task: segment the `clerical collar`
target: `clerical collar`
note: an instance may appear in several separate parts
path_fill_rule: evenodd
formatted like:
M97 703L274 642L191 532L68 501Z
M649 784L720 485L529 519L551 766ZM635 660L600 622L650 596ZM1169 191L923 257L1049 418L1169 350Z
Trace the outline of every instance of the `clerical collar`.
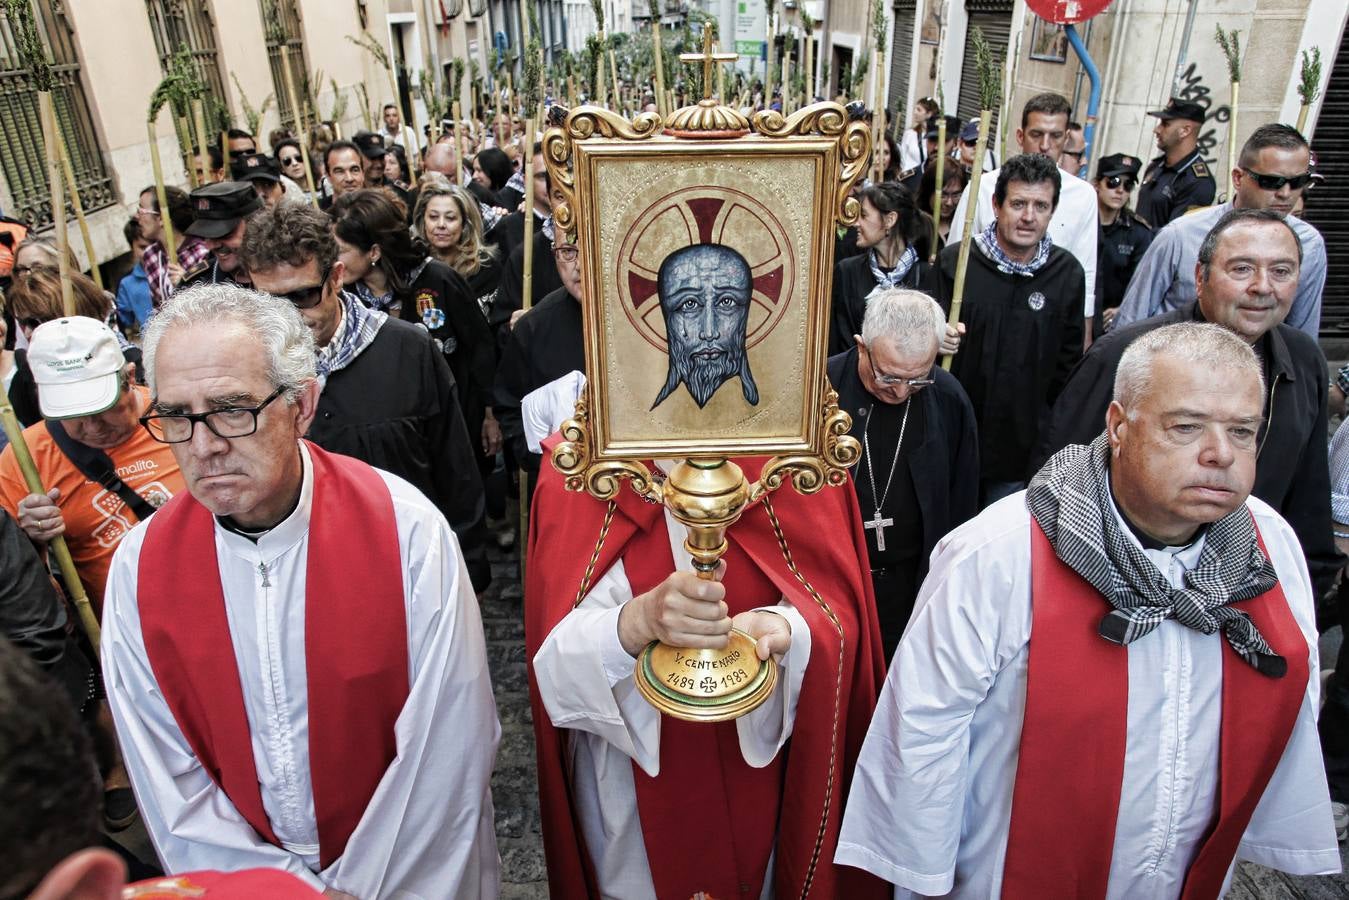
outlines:
M1120 520L1128 530L1138 541L1144 550L1159 551L1171 553L1180 553L1193 546L1204 537L1208 525L1201 525L1189 541L1182 545L1168 545L1148 535L1132 521L1113 495L1113 487L1110 487L1110 496L1112 507Z

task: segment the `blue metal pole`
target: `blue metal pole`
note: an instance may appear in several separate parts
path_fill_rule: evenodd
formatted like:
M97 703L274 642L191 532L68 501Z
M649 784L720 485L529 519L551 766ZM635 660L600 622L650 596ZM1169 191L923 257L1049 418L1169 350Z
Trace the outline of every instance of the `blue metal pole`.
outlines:
M1089 162L1092 150L1094 131L1101 98L1102 86L1100 73L1074 25L1070 24L1063 27L1069 43L1079 58L1091 84L1086 116L1083 124L1085 144L1083 158L1084 163Z

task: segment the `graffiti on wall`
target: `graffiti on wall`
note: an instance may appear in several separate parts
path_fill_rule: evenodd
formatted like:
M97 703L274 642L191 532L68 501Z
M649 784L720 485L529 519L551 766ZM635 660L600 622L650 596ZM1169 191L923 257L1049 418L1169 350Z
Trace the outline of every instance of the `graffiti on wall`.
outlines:
M1210 88L1204 84L1202 75L1198 72L1196 63L1190 63L1181 75L1177 96L1182 99L1199 104L1206 111L1206 118L1198 138L1198 147L1204 160L1212 166L1217 162L1218 137L1214 125L1228 123L1231 118L1231 109L1229 105L1212 108L1213 99Z

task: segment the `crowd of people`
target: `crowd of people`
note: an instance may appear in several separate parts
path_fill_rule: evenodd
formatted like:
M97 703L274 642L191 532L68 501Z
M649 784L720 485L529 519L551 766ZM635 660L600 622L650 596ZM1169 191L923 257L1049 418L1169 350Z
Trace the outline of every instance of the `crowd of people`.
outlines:
M1349 539L1349 432L1328 433L1349 389L1349 366L1332 381L1317 341L1326 243L1297 213L1316 172L1306 139L1286 124L1262 125L1245 141L1224 203L1196 142L1206 111L1180 98L1155 111L1157 158L1091 154L1066 98L1048 92L1026 101L1008 159L985 158L977 196L970 190L979 127L944 114L930 98L875 149L881 179L855 188L861 215L835 242L826 375L862 449L845 490L771 494L732 527L716 580L694 577L682 525L629 490L606 504L571 490L545 460L585 381L584 254L551 215L558 200L538 146L519 119L419 136L387 105L378 132L228 135L229 169L217 150L198 157L201 187L144 189L124 231L134 266L109 293L68 262L77 315L65 315L56 242L34 234L14 247L0 374L25 438L0 453L0 748L0 833L19 835L0 897L117 897L128 874L216 896L383 898L497 897L502 885L490 779L500 735L477 596L492 583L488 547L528 549L523 616L548 875L553 897L1221 896L1239 858L1298 874L1336 873L1349 824L1349 647L1334 661L1318 659L1319 632L1349 621L1349 597L1335 594ZM770 700L731 723L690 723L662 715L636 688L638 653L653 640L691 649L724 647L733 628L779 665ZM103 631L98 646L74 628L69 585L50 577L50 549L62 537ZM115 839L139 815L157 856L139 860ZM47 491L28 490L25 454ZM531 510L526 534L508 510Z

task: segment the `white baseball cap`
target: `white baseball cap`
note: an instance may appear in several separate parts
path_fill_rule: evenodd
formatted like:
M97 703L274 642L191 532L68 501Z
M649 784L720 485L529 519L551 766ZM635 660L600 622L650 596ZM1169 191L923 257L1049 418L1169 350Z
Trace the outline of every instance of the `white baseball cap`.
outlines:
M117 402L120 389L120 374L126 362L116 336L108 326L94 318L75 316L44 322L33 331L28 351L28 362L38 389L40 410L46 418L58 419L97 414L110 408Z

